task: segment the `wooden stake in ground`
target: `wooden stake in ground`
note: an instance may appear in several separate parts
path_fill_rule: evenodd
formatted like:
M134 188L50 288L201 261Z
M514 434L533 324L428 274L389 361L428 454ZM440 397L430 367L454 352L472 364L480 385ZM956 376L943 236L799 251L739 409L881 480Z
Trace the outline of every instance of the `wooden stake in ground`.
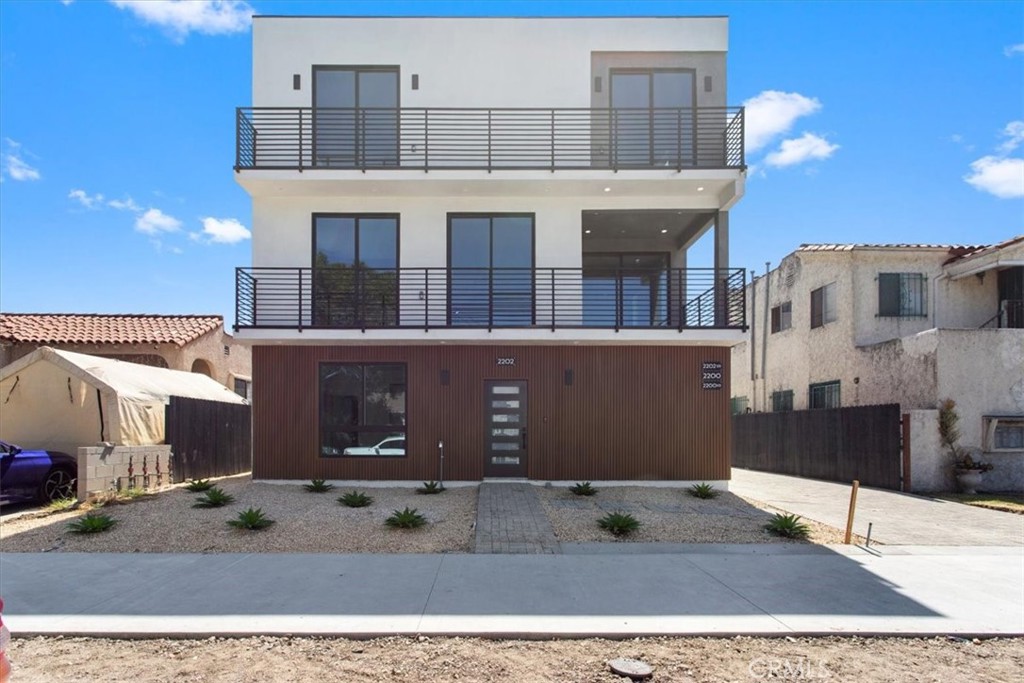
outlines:
M850 544L857 496L859 485L859 480L854 480L852 484L850 503L846 528L845 533L844 544Z

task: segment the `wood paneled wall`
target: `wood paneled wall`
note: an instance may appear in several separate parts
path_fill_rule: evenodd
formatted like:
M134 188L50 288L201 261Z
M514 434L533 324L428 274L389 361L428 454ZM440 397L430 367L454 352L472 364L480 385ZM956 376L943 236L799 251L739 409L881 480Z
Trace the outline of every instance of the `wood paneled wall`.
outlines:
M484 455L484 379L520 379L528 382L528 477L543 480L728 480L730 460L729 349L721 347L637 346L435 346L258 346L253 348L253 476L260 479L370 479L428 480L439 478L438 440L445 441L445 480L480 480ZM325 362L403 362L407 364L407 456L403 458L323 458L318 456L318 363ZM705 361L721 362L724 377L721 390L706 390L701 388L701 364ZM497 357L515 358L515 366L497 366ZM441 370L449 371L449 385L441 386ZM566 370L573 370L572 385L565 385Z

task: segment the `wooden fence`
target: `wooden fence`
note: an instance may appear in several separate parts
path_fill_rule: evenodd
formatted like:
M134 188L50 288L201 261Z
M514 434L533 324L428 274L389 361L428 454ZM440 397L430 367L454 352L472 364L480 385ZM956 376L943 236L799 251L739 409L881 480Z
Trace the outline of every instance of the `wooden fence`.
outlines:
M895 404L831 409L744 414L732 416L732 466L762 471L847 483L855 479L863 485L896 490L901 490L901 443L900 406Z
M172 397L165 411L165 442L171 445L173 454L172 475L175 483L193 479L232 475L251 470L251 406L179 397Z

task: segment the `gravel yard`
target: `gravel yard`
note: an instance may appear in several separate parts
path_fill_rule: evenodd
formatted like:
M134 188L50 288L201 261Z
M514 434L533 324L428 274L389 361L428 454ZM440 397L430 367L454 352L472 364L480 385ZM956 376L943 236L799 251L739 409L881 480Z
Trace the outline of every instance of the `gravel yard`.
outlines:
M66 683L81 681L173 682L178 681L254 683L298 683L308 681L527 681L620 682L629 680L610 674L606 661L621 657L640 659L655 667L653 680L686 683L770 680L827 680L871 683L908 682L978 683L1019 681L1024 665L1024 639L971 640L871 638L657 638L626 640L493 641L469 638L385 638L365 641L305 638L268 638L184 640L121 640L42 637L13 640L9 652L14 669L12 679L24 683Z
M306 492L301 485L252 483L247 474L218 480L216 484L236 500L223 508L195 509L191 505L199 495L178 487L124 504L109 504L102 509L119 523L109 532L85 536L67 533L67 523L85 512L81 510L0 520L0 552L318 552L413 553L472 552L478 487L454 487L439 495L419 495L411 488L365 488L375 501L367 508L346 508L336 499L351 488L340 488L320 494ZM576 496L563 487L536 487L537 495L559 542L786 543L796 542L767 533L762 526L777 509L726 492L714 499L703 500L690 496L685 489L636 486L603 488L593 497ZM619 540L597 526L597 520L608 512L629 512L641 522L640 530ZM260 532L239 531L224 523L249 506L262 509L276 524ZM417 530L391 530L383 522L393 511L407 507L418 509L430 523ZM842 531L804 519L812 531L807 543L837 544L842 542Z
M236 500L223 508L195 509L191 505L200 494L189 492L181 486L125 504L104 506L103 511L119 521L111 531L85 536L67 533L67 522L84 513L80 511L0 522L0 551L7 552L317 552L418 553L467 552L471 548L476 511L477 487L452 488L439 495L418 495L413 488L363 488L374 500L368 508L347 508L335 500L350 489L336 489L326 493L307 493L300 484L288 485L254 483L245 475L218 480L216 484ZM268 529L256 532L232 529L225 522L249 507L261 508L276 523ZM395 509L416 508L430 523L416 530L391 530L383 522Z
M757 501L749 500L727 492L713 499L699 499L692 496L684 489L655 487L627 486L602 488L596 495L588 497L574 495L565 488L538 488L540 500L560 542L585 542L612 541L616 540L597 525L597 518L611 512L627 512L641 522L641 528L618 542L725 543L806 542L782 538L764 531L763 526L777 510ZM811 528L809 542L821 544L839 544L843 542L843 531L809 520L802 520Z

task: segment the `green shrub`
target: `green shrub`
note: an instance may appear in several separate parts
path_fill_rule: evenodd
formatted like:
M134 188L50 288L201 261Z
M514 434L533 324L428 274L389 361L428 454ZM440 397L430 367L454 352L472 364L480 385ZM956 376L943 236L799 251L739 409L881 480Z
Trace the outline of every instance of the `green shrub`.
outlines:
M76 507L78 503L77 499L73 497L66 498L59 498L51 501L46 505L46 509L51 512L61 512L70 510Z
M312 479L310 484L304 484L304 488L307 492L320 493L324 493L332 490L334 486L326 483L326 480L322 479Z
M587 481L588 482L579 482L569 488L570 492L579 496L592 496L596 494L598 490L591 486L591 482Z
M636 530L640 527L640 522L631 515L626 513L616 512L607 514L606 516L598 520L598 524L601 528L610 532L615 536L625 536Z
M431 481L427 482L423 482L423 487L415 489L418 494L438 494L445 491L443 485L436 481Z
M239 512L237 519L226 521L231 526L239 529L254 530L262 530L274 524L274 520L267 518L261 509L254 509L250 507L247 510Z
M356 508L369 506L372 502L373 498L368 496L364 493L359 491L354 490L344 494L336 500L340 503L348 507Z
M710 484L707 483L693 484L688 490L691 495L700 499L712 499L717 497L721 493Z
M427 520L415 509L411 509L408 507L401 511L395 510L392 515L387 518L385 522L388 526L393 528L410 529L418 528L426 524Z
M90 512L76 520L69 523L68 527L71 532L82 534L90 534L103 532L112 528L117 522L108 515L99 513Z
M130 487L121 492L120 497L129 500L136 500L144 497L150 495L149 492L144 489L135 487Z
M196 498L196 502L193 505L194 508L215 508L224 506L234 501L234 497L228 494L218 487L213 487L205 492L204 496Z
M800 539L806 538L810 532L809 526L801 521L799 516L792 514L785 515L781 513L775 513L764 527L768 531L777 535L789 538Z
M214 487L214 484L209 481L209 479L190 479L185 488L191 492L204 492Z

